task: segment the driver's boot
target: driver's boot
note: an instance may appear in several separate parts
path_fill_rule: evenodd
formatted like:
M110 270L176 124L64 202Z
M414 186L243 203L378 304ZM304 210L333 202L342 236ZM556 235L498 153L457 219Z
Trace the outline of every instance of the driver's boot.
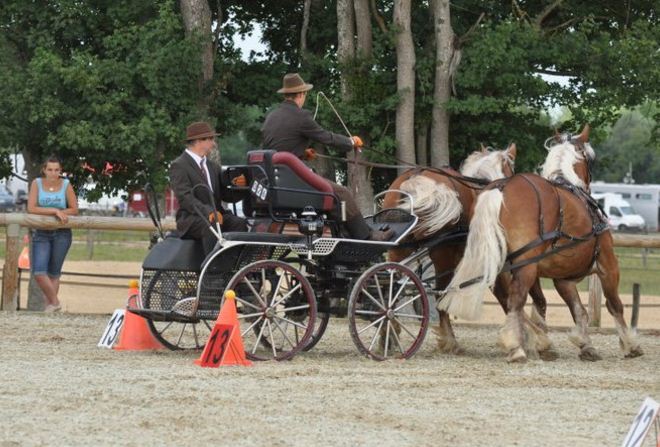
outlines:
M381 242L387 241L391 239L394 233L391 229L383 230L385 231L376 230L372 230L367 224L365 220L362 216L358 216L346 221L345 225L351 238L354 239L365 240L369 240Z

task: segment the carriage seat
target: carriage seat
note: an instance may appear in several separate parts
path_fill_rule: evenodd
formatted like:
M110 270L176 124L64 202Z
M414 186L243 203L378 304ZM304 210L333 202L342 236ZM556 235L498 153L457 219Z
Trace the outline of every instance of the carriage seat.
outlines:
M269 150L257 150L248 152L248 165L262 168L251 170L251 191L250 206L251 210L268 209L269 202L274 212L280 213L295 212L299 213L306 206L313 206L317 212L330 212L336 209L338 202L330 182L313 171L292 153Z

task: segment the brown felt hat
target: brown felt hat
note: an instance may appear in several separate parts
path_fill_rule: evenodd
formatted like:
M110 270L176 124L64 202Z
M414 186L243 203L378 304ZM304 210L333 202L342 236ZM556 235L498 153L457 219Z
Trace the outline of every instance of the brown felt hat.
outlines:
M284 76L283 81L283 87L276 92L282 94L293 93L298 93L305 92L313 88L313 84L306 84L304 80L300 76L298 73L289 73Z
M216 133L214 129L206 122L194 122L187 127L186 132L186 142L220 135L220 133Z

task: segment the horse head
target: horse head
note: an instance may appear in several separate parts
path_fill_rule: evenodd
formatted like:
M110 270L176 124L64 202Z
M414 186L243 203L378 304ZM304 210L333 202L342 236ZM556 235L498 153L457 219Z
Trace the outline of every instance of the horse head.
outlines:
M515 170L515 161L517 150L515 143L512 143L506 150L496 150L484 147L470 154L462 164L459 171L465 176L484 179L492 181L502 178L514 176Z
M579 135L573 135L566 133L561 134L557 133L546 141L545 146L548 151L548 155L541 169L541 176L549 180L555 180L562 178L572 184L588 192L591 179L591 167L595 157L595 153L589 142L589 136L590 128L587 123Z

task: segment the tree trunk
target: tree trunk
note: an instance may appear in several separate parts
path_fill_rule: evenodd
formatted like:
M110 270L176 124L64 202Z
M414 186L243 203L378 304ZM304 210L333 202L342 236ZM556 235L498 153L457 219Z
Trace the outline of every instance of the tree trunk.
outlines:
M355 195L357 204L363 214L371 214L373 199L373 187L370 180L368 168L364 166L353 163L348 163L348 183ZM357 36L357 58L361 59L365 62L371 60L373 48L372 41L372 30L369 9L368 0L354 0L354 5ZM369 76L366 63L358 64L361 70L352 74L357 77L364 77ZM369 147L370 141L367 129L357 129L366 146ZM348 155L349 161L360 161L364 159L363 155L353 152Z
M198 111L201 117L206 117L208 113L209 102L209 98L206 92L208 85L213 77L214 49L213 35L211 27L211 11L207 0L180 0L180 6L182 14L186 36L199 39L201 58L201 70L200 77L198 81L199 99L197 103Z
M411 28L411 0L394 0L394 23L397 29L396 45L397 63L397 92L399 96L396 112L396 142L397 146L396 153L398 159L410 163L415 163L414 118L415 94L415 54Z
M372 34L372 30L368 0L354 0L355 19L357 32L357 56L360 57L371 58L373 51Z
M338 40L337 55L339 64L341 68L341 93L344 101L349 101L352 95L351 94L348 78L344 73L344 69L355 56L355 48L354 37L355 33L354 12L353 0L337 0L337 24Z
M311 0L304 0L304 6L303 21L301 29L300 44L300 53L301 59L304 59L307 51L307 34L309 23L311 4Z
M417 164L425 167L428 163L428 125L419 125L417 132L416 157Z
M454 34L451 26L450 13L450 0L435 0L431 2L433 9L436 49L434 95L431 136L431 165L436 168L449 164L449 131L450 115L446 108L446 104L451 94L451 63L454 53Z
M44 295L30 271L30 272L25 273L29 275L28 291L28 296L26 308L29 310L40 311L44 309L46 301ZM22 152L28 177L28 189L34 179L41 175L41 168L42 160L38 159L39 150L37 149L25 148ZM31 251L32 238L30 234L29 242Z

